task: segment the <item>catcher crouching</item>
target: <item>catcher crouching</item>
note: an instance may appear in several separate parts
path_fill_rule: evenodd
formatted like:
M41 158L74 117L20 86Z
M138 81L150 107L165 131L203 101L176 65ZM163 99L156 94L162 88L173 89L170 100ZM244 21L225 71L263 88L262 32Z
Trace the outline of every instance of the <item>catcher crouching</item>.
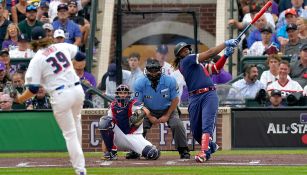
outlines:
M147 113L149 113L148 109L144 107L141 103L136 100L131 98L132 93L127 85L122 84L117 87L115 94L115 100L111 103L108 111L108 115L100 118L99 124L99 128L102 138L104 141L107 150L108 151L104 152L103 159L108 160L117 160L117 148L131 151L126 155L126 159L138 159L142 156L146 159L150 160L154 160L158 159L160 155L160 151L151 143L143 137L143 120Z

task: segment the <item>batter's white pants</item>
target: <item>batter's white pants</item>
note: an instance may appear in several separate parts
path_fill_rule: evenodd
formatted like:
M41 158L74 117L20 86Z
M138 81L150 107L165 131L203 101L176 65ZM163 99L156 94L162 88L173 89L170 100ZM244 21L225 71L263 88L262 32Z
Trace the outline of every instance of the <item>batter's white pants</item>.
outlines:
M122 132L120 128L116 125L115 126L113 130L114 134L114 142L116 146L120 149L127 150L134 150L132 151L139 153L137 154L142 154L143 149L147 146L150 145L150 146L152 145L149 141L144 138L142 134L143 130L143 123L135 132L131 134L127 134L127 135Z
M69 88L65 88L62 90L55 91L49 95L51 95L51 103L55 118L63 134L69 154L72 165L76 172L86 172L85 165L85 160L84 155L82 149L82 137L81 114L81 110L83 105L84 97L85 96L81 85L77 85Z

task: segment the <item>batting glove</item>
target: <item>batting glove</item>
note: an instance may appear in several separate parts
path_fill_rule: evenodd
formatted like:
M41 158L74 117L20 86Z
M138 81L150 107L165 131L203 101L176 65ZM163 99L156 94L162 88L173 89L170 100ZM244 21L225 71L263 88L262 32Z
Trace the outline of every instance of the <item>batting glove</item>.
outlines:
M232 47L226 47L224 55L227 57L229 57L233 54L235 49Z
M225 43L226 47L235 47L239 44L240 40L238 39L229 39L231 40L227 40L223 43Z

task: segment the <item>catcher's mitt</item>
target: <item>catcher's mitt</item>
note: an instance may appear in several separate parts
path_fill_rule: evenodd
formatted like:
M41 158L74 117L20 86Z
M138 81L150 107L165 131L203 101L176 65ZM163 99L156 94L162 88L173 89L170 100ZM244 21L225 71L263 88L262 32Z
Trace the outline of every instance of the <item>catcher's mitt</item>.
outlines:
M143 109L136 109L132 114L130 118L129 119L129 125L132 126L139 127L143 122L145 115L146 115Z

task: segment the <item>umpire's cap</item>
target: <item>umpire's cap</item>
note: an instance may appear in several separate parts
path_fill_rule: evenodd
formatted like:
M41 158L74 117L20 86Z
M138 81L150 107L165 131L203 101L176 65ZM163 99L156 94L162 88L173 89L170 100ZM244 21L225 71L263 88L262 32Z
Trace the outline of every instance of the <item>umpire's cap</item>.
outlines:
M46 37L46 33L44 29L42 28L44 27L39 26L37 26L33 28L32 31L32 40L38 40L43 38Z
M179 42L175 47L174 51L174 55L177 56L182 49L186 47L190 49L191 51L191 45L184 42Z
M157 59L151 58L152 57L148 58L146 62L146 67L145 65L146 69L160 69L162 67Z

